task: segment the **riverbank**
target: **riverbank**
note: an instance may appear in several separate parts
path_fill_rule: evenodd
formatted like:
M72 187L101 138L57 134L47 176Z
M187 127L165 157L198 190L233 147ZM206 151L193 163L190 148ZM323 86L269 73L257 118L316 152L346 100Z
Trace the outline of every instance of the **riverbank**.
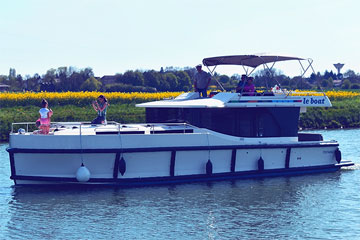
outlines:
M302 113L300 118L299 125L299 129L322 129L326 128L330 129L343 128L360 128L360 98L353 98L336 101L332 101L333 107L331 108L308 108L306 113ZM35 122L38 116L39 107L32 105L21 107L17 106L11 107L2 107L0 111L0 141L8 141L8 135L11 129L11 124L14 122ZM52 118L52 122L73 121L90 121L97 115L91 107L92 106L80 106L70 105L62 106L56 105L51 109L55 112ZM138 123L145 122L145 108L136 108L134 104L111 104L107 114L107 119L121 123Z
M358 98L353 98L335 101L334 99L332 102L333 107L329 108L307 108L307 112L300 115L299 128L304 129L321 129L354 128L360 128L360 98L356 97Z

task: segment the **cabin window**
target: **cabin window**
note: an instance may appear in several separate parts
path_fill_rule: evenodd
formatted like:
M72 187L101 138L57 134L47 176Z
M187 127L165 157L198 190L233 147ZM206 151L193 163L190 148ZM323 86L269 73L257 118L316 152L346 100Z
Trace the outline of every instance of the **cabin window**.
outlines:
M179 108L149 108L147 109L146 110L146 122L149 123L168 123L185 122L183 116L182 111L183 113L183 109Z
M236 124L238 131L237 130L238 134L237 136L246 137L252 137L253 135L254 130L253 121L253 116L249 114L243 114L238 120Z
M267 112L263 112L265 113L260 113L258 114L256 124L257 122L257 128L256 135L259 137L275 137L280 136L280 128L277 122L273 116L269 113Z
M242 137L284 137L297 136L299 112L299 108L295 107L280 107L276 108L184 108L150 108L146 109L146 119L148 123L184 122L188 123L201 128L207 128L214 131L233 136Z

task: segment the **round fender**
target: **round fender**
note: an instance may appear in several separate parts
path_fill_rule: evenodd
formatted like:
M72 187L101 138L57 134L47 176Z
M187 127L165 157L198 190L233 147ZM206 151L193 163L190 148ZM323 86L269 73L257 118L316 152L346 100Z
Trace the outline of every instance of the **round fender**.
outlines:
M124 158L122 156L119 162L119 171L122 176L125 174L126 170L126 163Z
M89 181L90 177L90 171L82 164L79 168L76 173L76 179L80 182L85 182Z
M340 163L342 158L341 153L341 152L338 147L335 151L335 158L338 163Z
M206 164L206 173L207 175L211 175L213 171L213 166L211 161L209 160L211 159L209 159Z
M261 156L258 161L258 171L263 171L264 169L264 161Z

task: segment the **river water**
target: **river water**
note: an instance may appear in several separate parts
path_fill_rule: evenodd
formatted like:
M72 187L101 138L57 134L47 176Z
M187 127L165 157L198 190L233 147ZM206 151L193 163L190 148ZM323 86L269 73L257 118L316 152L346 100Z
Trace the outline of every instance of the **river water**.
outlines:
M14 187L10 178L10 169L8 155L5 149L8 144L0 144L0 239L360 239L360 129L354 130L332 130L320 131L326 140L335 139L339 141L343 158L354 161L357 165L334 173L329 173L301 176L229 181L122 189L113 187L102 187L79 189L39 187Z

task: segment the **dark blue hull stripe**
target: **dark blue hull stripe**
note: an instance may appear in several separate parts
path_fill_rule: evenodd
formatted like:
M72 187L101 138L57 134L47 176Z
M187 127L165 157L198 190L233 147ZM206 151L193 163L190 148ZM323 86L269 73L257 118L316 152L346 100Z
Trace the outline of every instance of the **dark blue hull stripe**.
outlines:
M275 144L253 145L235 145L213 146L197 146L175 147L160 147L138 148L129 148L95 149L36 149L14 148L7 148L8 153L51 153L55 154L60 153L119 153L148 152L174 151L187 151L210 150L218 150L241 149L259 149L282 148L307 148L330 147L336 147L340 145L336 142L328 142L330 143L304 144Z
M298 175L328 172L333 172L340 169L341 165L325 165L327 166L304 167L285 169L278 169L258 171L249 171L229 173L218 173L210 175L204 174L180 176L168 177L155 177L139 178L125 179L103 178L93 178L84 184L102 184L122 186L129 186L152 185L163 184L182 183L206 181L240 179L255 178ZM16 175L18 176L11 176L11 179L16 180L23 180L58 183L67 184L80 184L75 178L51 177L31 176Z

